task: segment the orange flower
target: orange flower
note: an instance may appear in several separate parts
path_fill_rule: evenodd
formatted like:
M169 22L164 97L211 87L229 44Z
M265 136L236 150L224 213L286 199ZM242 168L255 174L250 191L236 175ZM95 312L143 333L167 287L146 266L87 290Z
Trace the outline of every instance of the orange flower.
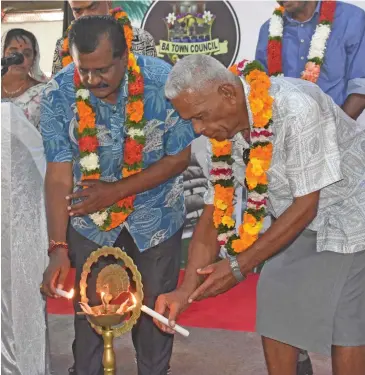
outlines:
M264 117L260 115L262 114L257 115L253 114L253 123L254 121L253 127L260 128L264 128L268 123L271 117L269 112L268 114L267 112L267 116Z
M250 150L250 158L256 158L262 160L270 160L271 162L272 157L273 147L271 143L268 144L264 146L258 146Z
M218 157L221 156L229 155L231 154L232 146L231 142L227 140L221 142L213 139L211 139L212 149L213 155Z
M250 84L255 81L257 81L262 85L267 88L269 88L271 84L270 78L263 72L256 69L252 71L245 77L247 82Z
M111 218L111 222L108 228L108 230L114 229L124 222L129 215L122 212L111 212L110 215Z
M66 37L63 42L62 49L64 51L68 51L69 49L69 45L68 38Z
M227 216L232 216L234 209L233 205L229 205L225 212L226 217Z
M117 12L114 17L116 18L114 19L119 19L125 17L127 17L127 13L122 11L118 12Z
M77 101L76 106L77 104L77 109L80 116L81 117L87 116L94 113L92 107L87 104L84 101L80 100L82 101Z
M131 176L140 172L141 171L140 167L139 169L131 170L127 170L129 169L124 167L122 171L123 177L127 177Z
M216 207L213 214L213 218L214 226L217 228L221 222L222 218L224 214L224 211L217 208Z
M265 172L264 174L258 177L257 182L258 184L263 185L267 185L268 183L267 175Z
M135 195L128 197L121 200L117 202L117 206L121 208L123 208L129 210L133 210L133 204L136 197L136 195Z
M214 186L215 190L215 194L214 196L215 200L220 200L226 203L227 207L231 205L232 205L234 194L234 188L232 187L224 187L221 185L217 184Z
M73 61L72 57L70 56L66 56L62 58L62 63L63 67L65 67L72 63Z
M84 180L94 180L92 179L98 180L100 178L100 174L96 173L89 175L83 175L81 179Z
M239 65L235 64L229 68L229 72L230 71L234 74L238 76L239 75L238 66Z
M255 217L252 215L246 212L244 214L244 219L243 217L244 223L247 223L251 225L255 225L257 221Z
M126 105L127 114L129 115L129 119L134 122L139 122L142 120L143 114L143 108L144 110L143 102L140 100L139 100L132 102L128 102L127 107Z
M78 128L80 135L86 128L93 129L95 126L95 115L93 114L91 114L80 119L79 122L79 128Z
M133 35L133 31L131 27L128 25L124 25L124 33L128 50L131 50L132 46Z

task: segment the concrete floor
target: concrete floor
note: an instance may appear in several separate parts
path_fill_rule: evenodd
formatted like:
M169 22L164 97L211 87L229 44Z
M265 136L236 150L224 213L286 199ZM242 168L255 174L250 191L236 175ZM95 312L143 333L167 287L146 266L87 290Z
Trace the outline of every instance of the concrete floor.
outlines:
M171 365L173 375L263 375L267 375L259 336L253 333L195 328L189 328L190 332L189 338L184 338L178 335L176 337ZM73 337L73 317L65 315L50 315L49 320L52 360L54 375L68 375L67 369L72 363L71 345ZM118 375L137 375L136 366L134 362L134 352L129 334L115 340L115 346L117 359ZM312 354L311 356L315 375L331 375L331 370L330 360L326 357Z

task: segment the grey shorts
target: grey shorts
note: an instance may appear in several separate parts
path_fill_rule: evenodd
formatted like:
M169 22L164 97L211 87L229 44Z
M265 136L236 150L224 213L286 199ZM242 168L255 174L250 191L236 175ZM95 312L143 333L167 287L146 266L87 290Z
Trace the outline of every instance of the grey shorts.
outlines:
M332 345L345 346L358 346L365 345L365 251L352 254L340 254L326 251L318 253L316 249L316 232L305 230L294 242L264 265L259 282L257 300L257 331L262 335L308 351L330 355Z

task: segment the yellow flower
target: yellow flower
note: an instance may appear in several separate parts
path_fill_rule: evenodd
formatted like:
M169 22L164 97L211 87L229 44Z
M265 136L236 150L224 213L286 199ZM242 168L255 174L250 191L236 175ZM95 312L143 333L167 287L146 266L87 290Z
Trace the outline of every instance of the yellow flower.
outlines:
M234 226L235 222L231 217L227 216L223 216L222 220L222 224L226 225L227 227L232 228Z
M260 176L264 173L263 164L262 166L262 161L256 158L251 158L250 161L252 165L252 173L256 176Z
M264 106L264 102L259 98L252 98L250 94L249 101L251 110L253 114L257 114L261 111L263 110Z
M249 223L244 223L243 227L244 231L250 235L256 235L261 231L262 227L262 221L257 221L255 225L253 225Z
M226 210L228 206L223 200L217 199L215 203L215 205L218 209L222 210Z

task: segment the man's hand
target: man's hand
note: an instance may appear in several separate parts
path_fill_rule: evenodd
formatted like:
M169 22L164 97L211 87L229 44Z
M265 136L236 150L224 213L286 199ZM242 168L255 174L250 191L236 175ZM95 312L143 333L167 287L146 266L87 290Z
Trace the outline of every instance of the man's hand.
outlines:
M228 259L225 259L198 270L197 271L198 274L208 276L205 280L191 295L188 302L190 303L195 300L200 300L205 298L212 297L225 292L230 289L237 284L237 282L231 270Z
M43 279L41 292L47 295L47 296L55 298L58 297L55 290L56 288L63 289L64 283L70 268L70 262L68 254L68 250L61 248L55 248L50 255L50 259L49 264L45 271L43 275Z
M166 316L169 320L170 328L165 325L154 319L154 323L164 332L174 334L175 332L173 329L177 318L188 306L190 304L188 303L189 293L178 289L169 293L160 295L157 299L155 306L155 311L162 315Z
M83 199L82 202L71 205L68 206L69 214L71 216L83 216L103 210L119 201L122 197L117 184L113 182L107 182L96 180L89 180L77 184L86 188L73 194L69 194L66 198L70 204L72 199Z

